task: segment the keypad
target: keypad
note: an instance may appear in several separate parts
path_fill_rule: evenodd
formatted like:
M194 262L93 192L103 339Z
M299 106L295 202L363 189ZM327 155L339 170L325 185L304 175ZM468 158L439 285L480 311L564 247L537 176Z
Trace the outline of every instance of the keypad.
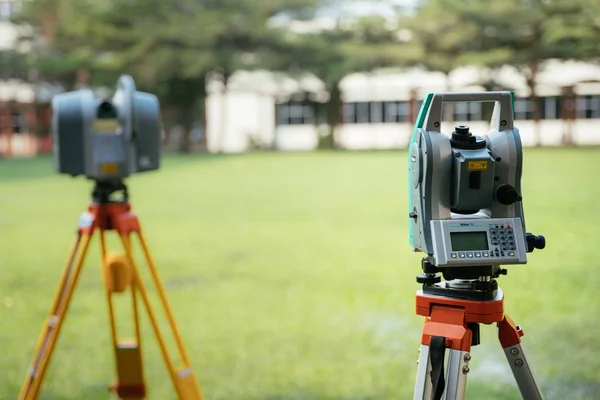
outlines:
M496 224L490 224L489 229L492 248L490 252L490 256L495 257L506 257L507 255L511 257L515 256L516 246L513 229L510 225Z

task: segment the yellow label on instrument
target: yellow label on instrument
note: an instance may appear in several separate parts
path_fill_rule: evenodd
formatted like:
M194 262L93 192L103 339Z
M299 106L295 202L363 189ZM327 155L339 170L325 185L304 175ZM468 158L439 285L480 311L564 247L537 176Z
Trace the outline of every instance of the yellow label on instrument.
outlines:
M468 164L468 170L472 171L476 171L487 170L488 168L488 161L469 161Z
M117 173L119 168L118 169L118 164L114 163L103 163L105 164L101 164L100 167L101 172L106 174Z
M102 134L114 134L118 132L119 126L117 119L96 119L93 124L93 129L95 133Z

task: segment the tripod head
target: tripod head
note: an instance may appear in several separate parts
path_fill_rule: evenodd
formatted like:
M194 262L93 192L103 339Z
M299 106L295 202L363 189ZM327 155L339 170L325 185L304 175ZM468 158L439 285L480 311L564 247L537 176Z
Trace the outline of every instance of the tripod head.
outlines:
M526 232L521 184L522 164L522 147L518 129L514 126L513 113L514 95L510 92L478 92L474 93L430 93L422 105L409 147L409 217L410 243L414 250L426 253L422 263L423 274L416 279L429 291L442 291L447 295L465 298L494 297L497 289L495 279L507 272L501 265L526 264L526 253L545 248L545 238ZM468 126L458 125L451 134L441 133L442 104L454 102L494 102L494 108L489 130L484 136L474 135ZM447 282L441 282L440 272Z
M128 188L122 180L96 180L91 195L93 203L100 204L124 203L129 201Z

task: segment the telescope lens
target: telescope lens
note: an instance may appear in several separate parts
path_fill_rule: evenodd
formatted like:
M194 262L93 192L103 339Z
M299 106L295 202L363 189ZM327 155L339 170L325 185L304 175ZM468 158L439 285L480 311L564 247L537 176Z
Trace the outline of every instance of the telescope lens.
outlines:
M97 117L102 119L103 118L114 118L117 116L115 107L111 103L107 101L104 101L99 104L97 112Z

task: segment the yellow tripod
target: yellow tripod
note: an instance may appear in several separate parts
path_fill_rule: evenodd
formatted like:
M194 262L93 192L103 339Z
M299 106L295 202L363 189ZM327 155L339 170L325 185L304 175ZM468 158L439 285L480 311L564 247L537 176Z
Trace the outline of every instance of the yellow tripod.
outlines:
M165 293L140 227L138 217L132 213L129 205L126 186L121 182L116 183L96 182L93 194L93 200L87 212L83 213L80 218L77 237L70 254L50 311L37 345L32 365L25 379L18 400L33 400L38 398L45 374L67 313L71 298L79 278L94 231L99 230L101 248L104 282L109 313L111 334L116 363L117 381L109 388L116 393L120 399L137 400L146 398L146 386L143 370L138 303L139 294L147 312L176 392L180 400L202 400L201 390L196 380L171 311L168 305ZM168 351L132 253L132 238L134 233L138 238L154 283L158 292L184 366L177 369L170 357ZM134 340L119 340L117 333L113 302L113 296L127 292L131 294L134 322L135 336ZM124 249L124 254L108 254L105 233L108 229L117 232ZM124 194L119 200L111 200L111 196L120 191Z

